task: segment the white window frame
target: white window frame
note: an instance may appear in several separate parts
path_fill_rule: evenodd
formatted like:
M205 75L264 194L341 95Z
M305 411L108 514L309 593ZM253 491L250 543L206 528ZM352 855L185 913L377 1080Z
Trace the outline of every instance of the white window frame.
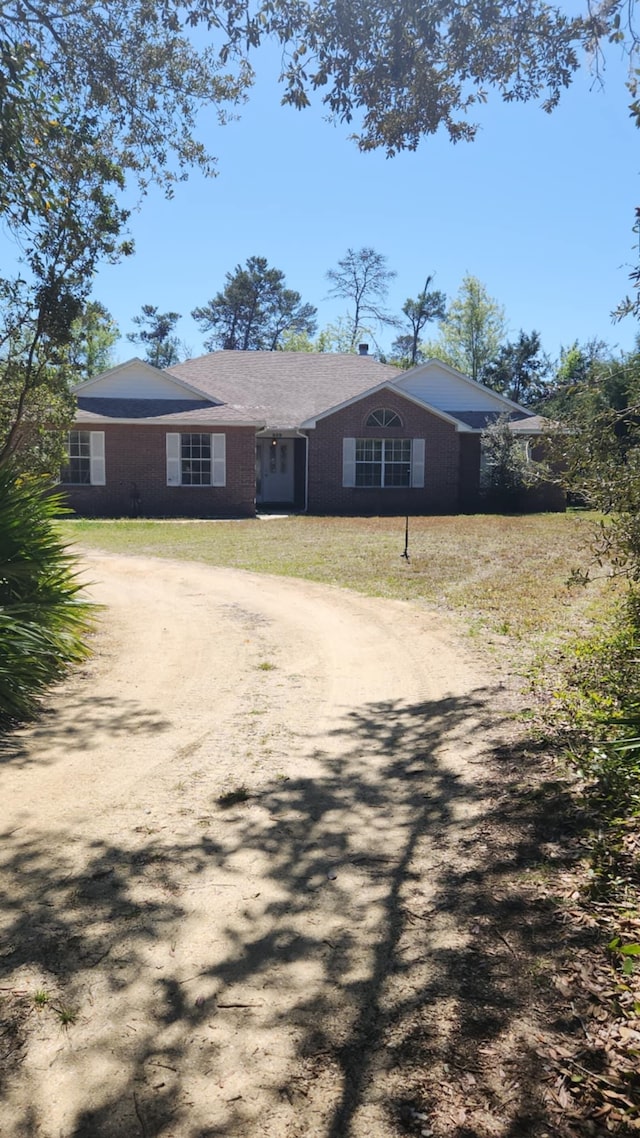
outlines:
M77 487L90 485L106 485L105 441L105 431L91 431L74 429L67 432L67 448L68 462L62 470L60 479L61 485ZM65 470L68 469L73 435L78 436L84 435L88 436L89 452L88 456L75 456L86 458L88 462L89 481L70 481L64 478Z
M365 427L380 427L384 428L391 427L397 427L401 428L403 425L400 415L392 409L387 407L380 407L371 412L367 417L365 423Z
M363 487L357 487L364 490L402 490L410 488L424 488L425 482L425 438L416 438L409 440L400 440L411 442L410 463L410 477L408 486L384 486L384 444L382 450L382 485ZM356 448L357 441L371 441L344 437L343 442L343 473L342 484L344 488L356 488ZM375 440L384 443L393 443L399 440Z
M215 433L209 434L210 444L210 482L192 483L183 481L182 438L194 435L205 436L208 432L196 431L180 432L171 432L166 434L166 477L168 486L187 487L194 489L209 489L213 487L224 487L226 483L226 435L222 433Z

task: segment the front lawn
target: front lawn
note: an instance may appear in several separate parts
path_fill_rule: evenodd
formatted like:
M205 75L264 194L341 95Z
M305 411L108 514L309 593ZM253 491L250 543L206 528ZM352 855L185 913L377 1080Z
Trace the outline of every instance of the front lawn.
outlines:
M265 521L183 522L74 520L61 525L65 538L82 546L125 554L178 558L252 571L299 577L357 590L365 594L424 603L460 611L471 633L485 632L533 647L577 631L602 600L602 582L597 582L584 591L566 587L572 569L587 565L594 515L572 513L507 516L487 515L411 518L408 563L404 558L405 518L324 518L300 516Z

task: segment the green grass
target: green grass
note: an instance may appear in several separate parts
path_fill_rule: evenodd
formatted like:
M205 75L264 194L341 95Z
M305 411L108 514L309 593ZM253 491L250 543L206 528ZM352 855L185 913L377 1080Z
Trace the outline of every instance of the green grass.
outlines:
M53 1007L56 1013L62 1026L67 1027L73 1025L77 1022L78 1015L78 1011L76 1008L66 1005Z
M297 577L359 591L367 595L399 599L461 611L471 629L517 640L533 638L539 643L575 627L603 591L595 584L586 593L566 587L571 570L588 562L588 544L594 516L570 513L517 516L481 515L410 519L409 562L403 559L405 518L338 518L292 517L279 520L182 523L76 520L60 524L65 538L82 546L125 554L183 559L256 572Z

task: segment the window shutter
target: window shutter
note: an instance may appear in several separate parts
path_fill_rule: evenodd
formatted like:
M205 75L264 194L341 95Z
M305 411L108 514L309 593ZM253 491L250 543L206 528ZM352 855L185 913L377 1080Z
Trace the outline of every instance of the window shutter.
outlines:
M102 431L90 431L90 479L91 485L106 485L105 455L105 433Z
M226 484L226 435L222 433L211 434L211 485L224 487Z
M178 433L167 433L166 438L166 455L167 477L167 485L172 486L177 486L181 485L181 435Z
M412 439L411 485L415 488L423 488L425 483L425 440L422 438Z
M343 487L355 487L356 446L356 442L355 438L343 438L343 476L342 483Z

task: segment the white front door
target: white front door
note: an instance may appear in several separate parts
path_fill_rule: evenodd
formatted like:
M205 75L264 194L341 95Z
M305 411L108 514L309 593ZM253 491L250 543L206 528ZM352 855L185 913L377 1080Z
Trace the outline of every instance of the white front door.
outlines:
M263 438L257 441L256 464L256 498L258 502L291 503L294 499L294 438L276 439Z

